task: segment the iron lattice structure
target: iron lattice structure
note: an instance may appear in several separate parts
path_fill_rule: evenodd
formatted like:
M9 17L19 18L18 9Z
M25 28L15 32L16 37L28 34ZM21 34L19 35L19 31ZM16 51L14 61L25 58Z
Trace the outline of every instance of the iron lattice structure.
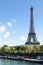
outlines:
M26 45L32 44L35 45L40 44L37 39L35 31L34 26L33 14L33 7L31 7L30 10L30 27L29 31L28 38L25 44Z

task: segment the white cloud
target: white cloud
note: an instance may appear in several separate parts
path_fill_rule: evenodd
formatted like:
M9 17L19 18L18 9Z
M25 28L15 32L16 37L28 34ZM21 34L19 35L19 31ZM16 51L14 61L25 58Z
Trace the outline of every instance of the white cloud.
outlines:
M8 26L12 26L12 22L8 22L7 24Z
M12 32L15 34L18 32L14 31Z
M27 39L28 38L22 35L19 39L18 41L18 45L24 45Z
M20 39L21 42L25 42L27 38L25 36L21 36Z
M15 19L11 18L13 19L8 20L14 23L16 23L16 19Z
M2 46L7 45L11 46L11 43L7 42L9 41L3 41L5 42L0 42L0 47L4 47Z
M4 42L0 41L0 46L1 48L4 44Z
M10 46L12 46L12 43L9 41L5 41L4 44Z
M0 27L0 32L5 32L5 27L6 26L2 25Z
M0 41L2 41L2 37L0 35Z
M3 47L5 45L12 46L12 43L8 41L0 41L0 47Z
M11 27L12 25L12 24L16 23L16 20L14 19L9 19L7 23L7 25Z
M4 38L8 38L10 34L10 32L6 32L4 36Z
M16 23L16 21L17 20L13 19L13 22Z

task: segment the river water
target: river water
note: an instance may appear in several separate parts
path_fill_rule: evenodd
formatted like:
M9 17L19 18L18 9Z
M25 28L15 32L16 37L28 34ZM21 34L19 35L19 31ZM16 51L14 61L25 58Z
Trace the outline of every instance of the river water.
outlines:
M30 62L20 61L12 60L4 59L0 59L0 65L43 65L43 64L34 63Z

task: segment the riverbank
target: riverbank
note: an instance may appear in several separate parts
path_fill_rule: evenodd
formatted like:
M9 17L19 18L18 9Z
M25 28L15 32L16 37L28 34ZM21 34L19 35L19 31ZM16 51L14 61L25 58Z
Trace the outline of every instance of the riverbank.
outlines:
M37 63L43 63L43 60L39 59L33 59L25 58L20 56L16 57L12 57L8 56L10 57L4 56L0 56L1 59L6 59L15 60L24 61Z

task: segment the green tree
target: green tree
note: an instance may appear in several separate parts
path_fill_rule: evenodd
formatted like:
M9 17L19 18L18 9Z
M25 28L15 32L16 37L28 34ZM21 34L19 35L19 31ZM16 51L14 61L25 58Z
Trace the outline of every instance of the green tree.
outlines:
M41 45L40 48L41 51L43 51L43 45Z
M40 52L40 45L34 45L33 52L34 53L38 52L39 50Z

